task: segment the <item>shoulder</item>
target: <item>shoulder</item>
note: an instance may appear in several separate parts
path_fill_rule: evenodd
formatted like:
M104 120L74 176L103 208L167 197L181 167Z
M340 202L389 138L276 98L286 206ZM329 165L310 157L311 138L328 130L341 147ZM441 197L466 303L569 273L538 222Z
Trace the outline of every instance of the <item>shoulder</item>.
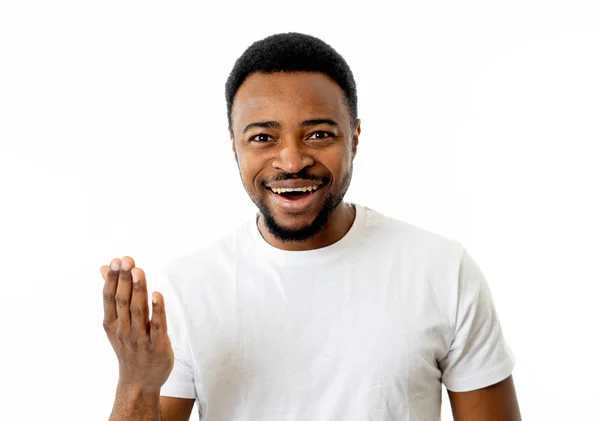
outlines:
M197 287L200 280L216 280L226 278L230 271L234 268L240 254L247 253L251 239L249 233L251 223L249 219L247 222L226 232L218 239L188 253L168 261L162 268L163 280L179 293L183 294L192 286Z
M459 286L458 282L466 248L458 241L399 219L389 217L373 210L367 209L365 245L370 257L379 261L381 266L394 273L403 280L406 290L412 292L417 297L427 297L426 300L434 304L444 318L448 320L448 314L452 313Z
M458 241L399 219L390 217L365 206L366 241L372 244L380 244L388 250L392 250L402 256L427 264L433 264L437 266L458 266L464 250L463 245Z

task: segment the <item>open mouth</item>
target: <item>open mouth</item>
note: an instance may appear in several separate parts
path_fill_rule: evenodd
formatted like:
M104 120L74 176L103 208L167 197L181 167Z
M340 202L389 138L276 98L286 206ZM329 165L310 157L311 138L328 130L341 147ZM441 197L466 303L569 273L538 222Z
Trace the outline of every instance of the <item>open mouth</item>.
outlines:
M287 200L294 201L302 199L308 197L321 187L318 185L312 185L314 186L309 186L297 188L268 188L278 196Z

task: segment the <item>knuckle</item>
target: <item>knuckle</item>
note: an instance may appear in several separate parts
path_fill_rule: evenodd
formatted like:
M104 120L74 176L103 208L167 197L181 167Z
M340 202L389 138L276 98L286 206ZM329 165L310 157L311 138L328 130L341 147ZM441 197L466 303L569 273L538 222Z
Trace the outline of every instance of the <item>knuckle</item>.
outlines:
M117 329L115 333L115 337L120 341L121 341L125 340L125 336L122 330L118 329Z
M115 333L115 335L118 340L122 342L131 342L131 337L130 333L121 329L117 329Z
M103 323L103 329L104 329L106 333L112 333L113 329L113 324L110 322L106 320L104 320Z
M103 302L107 304L113 304L115 301L115 295L107 291L106 291L104 292L103 293Z
M125 297L116 295L115 300L117 304L118 307L121 308L125 307L129 305L129 299Z
M144 313L143 311L140 307L136 306L131 306L130 310L132 318L133 317L137 317L135 318L141 317Z

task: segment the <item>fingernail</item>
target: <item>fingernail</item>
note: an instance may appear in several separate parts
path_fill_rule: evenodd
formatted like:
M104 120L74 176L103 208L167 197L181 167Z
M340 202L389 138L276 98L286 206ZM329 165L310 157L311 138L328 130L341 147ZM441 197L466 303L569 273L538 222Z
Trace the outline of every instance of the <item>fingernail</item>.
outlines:
M118 271L120 266L118 262L119 261L113 260L111 263L110 268L111 266L111 270L116 271Z
M122 260L121 269L125 271L128 271L130 269L130 265L128 260Z
M136 272L132 272L132 279L133 283L138 283L139 279L139 274L136 270Z
M157 303L158 299L156 294L153 294L152 297L152 301L155 305Z

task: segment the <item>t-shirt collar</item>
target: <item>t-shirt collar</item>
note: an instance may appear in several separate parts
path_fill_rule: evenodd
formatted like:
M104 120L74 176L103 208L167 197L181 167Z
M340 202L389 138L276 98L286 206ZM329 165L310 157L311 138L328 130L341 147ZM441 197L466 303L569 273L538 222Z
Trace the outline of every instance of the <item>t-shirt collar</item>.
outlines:
M250 228L251 240L253 244L254 252L259 252L261 257L262 256L284 264L293 263L314 263L320 260L327 260L338 256L354 246L360 235L365 225L365 207L353 203L348 203L356 209L355 218L352 225L347 233L338 241L328 246L317 249L309 250L295 251L283 250L273 246L264 239L258 228L258 214L249 222Z

